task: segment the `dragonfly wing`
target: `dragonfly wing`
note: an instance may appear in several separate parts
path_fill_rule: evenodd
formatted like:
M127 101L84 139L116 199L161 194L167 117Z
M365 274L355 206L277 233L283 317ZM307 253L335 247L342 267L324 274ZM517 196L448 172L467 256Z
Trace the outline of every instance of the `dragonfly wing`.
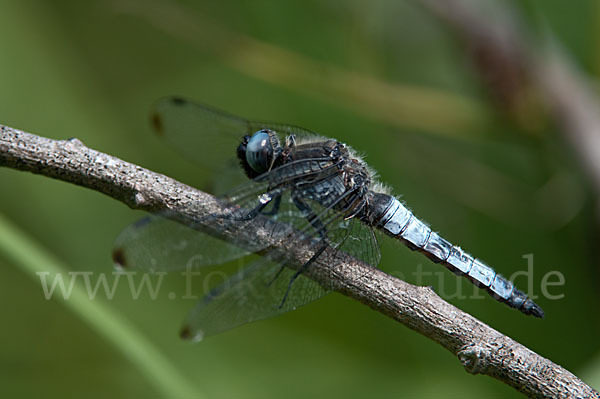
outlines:
M272 195L286 191L293 191L295 187L293 181L307 183L322 181L333 177L341 173L336 164L330 162L329 158L315 158L313 159L306 159L299 161L290 162L276 168L238 186L222 197L223 202L230 205L239 205L242 211L245 206L250 206L249 211L255 207L251 203L259 204L257 201L264 201L269 199L263 194ZM304 197L309 200L311 199L310 195Z
M234 188L244 184L248 182L248 178L241 167L239 161L232 158L223 163L222 166L215 168L217 178L214 178L207 189L216 196L224 196Z
M211 169L220 164L224 159L235 157L235 151L243 136L250 133L248 121L215 109L199 105L178 97L169 97L161 99L154 104L150 115L152 127L160 138L162 138L187 157Z
M332 227L328 233L331 241L339 243L336 248L374 267L377 267L381 258L380 248L375 233L371 227L363 223L356 218L337 220L337 228Z
M188 315L181 333L184 339L200 340L207 336L214 335L244 324L276 316L295 309L318 299L331 291L327 288L323 287L303 274L296 275L298 270L286 267L288 261L281 255L275 255L273 252L251 263L205 296ZM353 219L345 220L339 215L333 218L326 226L331 228L328 232L328 245L348 253L374 266L379 262L379 249L372 229ZM300 227L304 224L304 217L300 212L285 212L287 221ZM307 233L311 228L305 225L303 236L313 236L317 233ZM360 246L356 245L356 240L365 240ZM325 221L326 214L320 213ZM300 221L295 223L291 220Z
M294 280L286 300L282 302L295 270L285 267L285 261L280 258L265 256L249 264L222 284L215 288L199 302L193 310L189 313L181 333L182 337L186 339L199 340L207 336L214 335L244 324L276 316L289 311L318 299L329 292L314 281L301 274Z
M224 263L249 254L247 250L199 231L184 224L170 220L163 215L150 215L130 225L117 237L113 251L113 259L115 264L126 269L135 269L150 272L177 270L185 269L187 267L199 267L207 265Z
M259 242L248 250L248 245L238 245L234 242L229 243L198 231L194 224L200 225L202 221L190 221L189 225L169 220L168 213L146 217L126 228L117 238L113 252L114 262L124 267L150 271L160 271L184 269L189 266L195 267L226 262L263 249ZM302 221L302 229L307 228L306 220L298 215L299 211L294 205L289 196L289 189L286 185L287 180L280 176L309 177L317 172L308 172L300 165L291 163L283 166L275 173L265 174L255 181L250 181L240 186L232 193L233 197L228 196L223 199L229 206L226 217L239 219L239 230L252 220L246 216L258 206L264 194L274 190L280 192L285 201L280 201L283 212L275 212L270 216L281 222L286 215L293 216L292 222ZM274 208L275 200L264 209ZM215 219L225 215L214 215ZM321 171L321 176L329 172Z
M246 323L275 316L294 309L317 299L327 293L329 289L320 285L302 274L298 274L298 268L287 268L290 260L275 251L270 251L261 259L252 263L209 293L189 315L182 331L182 337L197 340L207 336L216 334ZM300 245L306 243L317 249L325 246L344 251L374 266L380 261L379 248L371 228L354 218L346 219L344 212L337 207L335 202L325 207L317 198L307 195L300 198L305 208L299 209L292 190L287 186L277 194L280 199L277 212L271 212L275 206L275 196L259 214L277 220L276 226L286 225L291 228L272 232L271 237L275 240L289 240ZM233 217L244 217L252 207L261 202L256 198L264 192L264 187L257 183L256 191L246 195L242 201L230 204ZM250 186L242 192L251 191ZM311 214L307 214L307 208Z
M226 206L223 215L216 216L236 219L240 221L240 226L259 215L270 218L277 222L276 227L282 224L292 228L296 236L302 235L314 238L325 238L330 244L373 266L377 266L380 259L379 246L372 228L351 215L357 209L345 209L360 200L360 194L348 189L335 198L323 197L329 187L340 183L335 180L343 179L340 170L334 165L321 169L307 166L314 161L308 160L286 164L238 187L222 199ZM309 190L304 189L308 181L319 189ZM277 239L286 239L285 235Z
M248 123L253 133L259 130L264 129L268 129L273 131L279 134L280 138L283 138L287 136L292 135L303 138L308 137L319 137L319 134L308 129L293 125L271 122L249 121Z
M167 97L155 102L151 112L151 124L158 136L164 139L188 158L195 161L204 166L212 169L222 163L224 159L235 158L236 150L244 135L251 135L257 131L266 128L279 133L283 136L293 134L300 136L312 136L317 135L306 129L289 125L265 122L250 121L213 108L195 103L179 97Z

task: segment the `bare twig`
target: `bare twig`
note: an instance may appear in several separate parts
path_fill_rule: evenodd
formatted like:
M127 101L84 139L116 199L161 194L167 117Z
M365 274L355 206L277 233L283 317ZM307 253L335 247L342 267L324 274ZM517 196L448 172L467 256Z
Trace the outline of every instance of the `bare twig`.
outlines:
M598 393L569 372L444 301L429 288L413 286L344 254L326 251L308 271L308 276L319 283L361 302L437 342L457 356L469 373L489 375L532 397L600 397ZM51 177L96 190L122 202L132 208L154 212L169 209L172 214L197 220L218 210L220 206L214 197L162 175L88 148L76 139L58 141L44 138L0 125L0 165ZM239 242L265 241L285 253L298 264L304 263L312 253L310 248L293 243L271 242L263 220L243 230L234 229L234 223L212 218L204 218L203 230L222 238L234 238Z
M531 89L537 92L538 99L548 107L551 115L576 153L597 195L600 195L600 102L595 93L590 89L591 85L553 41L552 37L546 38L546 44L531 40L515 11L510 6L509 2L485 2L470 0L419 0L422 5L453 29L467 45L480 73L491 90L503 105L518 113L516 109L523 106L523 102L531 99ZM520 119L531 117L531 112L527 115L519 115ZM484 9L484 4L493 9Z

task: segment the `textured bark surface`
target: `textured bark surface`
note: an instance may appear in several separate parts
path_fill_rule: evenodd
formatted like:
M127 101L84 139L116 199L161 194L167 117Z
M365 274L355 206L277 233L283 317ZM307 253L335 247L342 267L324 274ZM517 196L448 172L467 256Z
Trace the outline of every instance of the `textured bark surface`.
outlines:
M430 288L413 286L342 253L326 251L308 271L308 276L323 285L359 301L433 340L455 354L469 373L489 375L532 397L564 398L579 397L600 397L598 393L564 368L539 355L441 299ZM88 148L76 139L58 141L44 138L0 125L0 165L51 177L96 190L122 202L132 208L155 212L169 209L175 217L199 219L218 210L220 206L214 197L162 175ZM235 228L235 222L208 217L200 228L204 231L222 238L234 238L240 242L249 244L256 240L261 240L288 254L296 265L306 262L314 249L292 242L274 242L268 233L273 228L271 220L258 218L247 228L240 230Z

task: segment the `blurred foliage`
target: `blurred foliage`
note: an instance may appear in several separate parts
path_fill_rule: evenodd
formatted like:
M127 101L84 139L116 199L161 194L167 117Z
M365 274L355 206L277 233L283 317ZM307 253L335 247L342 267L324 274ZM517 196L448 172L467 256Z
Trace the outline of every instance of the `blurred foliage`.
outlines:
M508 276L528 266L522 255L534 254L533 294L539 295L542 277L556 269L565 275L565 287L551 287L551 293L564 294L563 300L538 299L548 317L536 321L489 299L449 299L452 303L575 373L585 371L588 382L599 381L598 238L594 200L574 155L550 122L522 126L494 108L460 42L413 1L236 1L224 2L105 0L82 2L62 0L52 1L0 1L3 18L0 27L0 123L52 138L78 137L87 145L207 190L213 183L210 172L192 165L151 135L146 112L155 99L168 94L180 94L249 118L281 121L301 125L353 145L419 216L448 238ZM199 394L209 398L300 397L387 397L400 394L410 397L519 397L517 392L492 378L468 376L452 355L427 339L353 301L336 294L280 318L248 325L192 346L177 338L178 327L194 301L168 298L166 292L184 292L184 281L176 275L166 278L158 298L133 298L122 284L113 299L95 298L118 319L126 319L154 351L160 351L182 380L190 380ZM126 352L128 336L121 345L61 301L45 301L39 279L32 279L8 251L1 251L2 351L0 390L4 395L59 397L70 396L103 397L160 396L157 384ZM142 214L100 194L40 176L0 168L0 211L35 243L76 271L111 272L110 249L119 231ZM560 1L529 0L523 3L528 24L549 28L589 74L600 71L599 47L600 7L592 0L567 5ZM419 282L450 294L458 283L470 295L470 285L401 246L384 240L381 268L416 283L415 270L436 273ZM527 282L520 276L516 283L527 289ZM5 245L16 245L7 233Z

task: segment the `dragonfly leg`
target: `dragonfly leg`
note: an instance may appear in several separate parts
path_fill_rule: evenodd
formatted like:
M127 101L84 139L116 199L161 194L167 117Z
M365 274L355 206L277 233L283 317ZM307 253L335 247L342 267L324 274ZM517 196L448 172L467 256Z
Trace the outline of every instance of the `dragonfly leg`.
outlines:
M328 246L328 244L324 244L320 249L316 251L314 255L295 272L290 279L288 286L280 304L279 304L278 308L281 309L285 303L288 297L292 287L292 285L299 275L306 271L311 264L319 257Z
M278 308L282 308L286 301L291 290L292 285L299 275L306 271L311 264L318 258L328 246L327 239L327 232L326 227L310 207L310 206L296 196L292 196L293 203L305 216L309 222L321 237L325 244L304 264L295 272L290 279L286 292ZM269 285L278 278L285 266L282 266L275 276L271 281Z
M236 221L248 221L253 219L260 214L267 215L274 215L278 213L280 208L281 200L281 195L280 191L275 191L272 195L266 194L261 199L259 204L254 208L250 210L247 214L239 216L235 215L225 215L220 217L226 219L230 219ZM272 201L273 203L273 210L266 212L262 212Z
M267 287L270 287L275 280L279 277L285 268L286 267L285 265L281 265L279 269L273 278L267 283Z
M306 203L301 200L295 197L293 200L297 208L302 212L308 215L307 218L313 227L315 228L324 239L325 228L318 218ZM266 287L269 287L279 277L285 268L285 265L282 265L273 278L269 282ZM274 208L272 212L279 209L281 198L280 194L279 196L275 198ZM297 277L293 277L294 280Z
M308 204L307 204L298 197L292 197L293 202L296 207L304 214L306 218L309 222L315 229L322 239L326 239L326 230L324 225L322 222L313 211Z
M273 207L270 211L264 212L260 212L264 215L268 216L272 216L278 214L280 208L281 202L281 194L277 194L273 199Z

